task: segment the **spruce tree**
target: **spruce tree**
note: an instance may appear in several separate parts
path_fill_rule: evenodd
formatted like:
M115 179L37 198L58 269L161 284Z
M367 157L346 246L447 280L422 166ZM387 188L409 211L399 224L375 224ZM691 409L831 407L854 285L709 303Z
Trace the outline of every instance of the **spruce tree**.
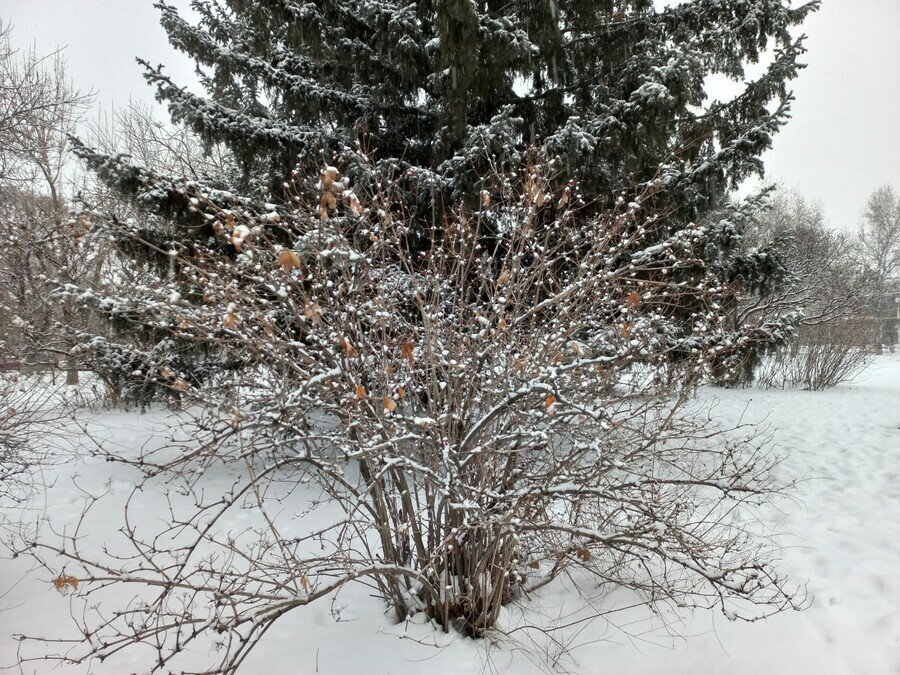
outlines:
M148 63L146 75L176 122L189 126L205 143L225 145L234 155L238 171L202 180L196 190L211 197L214 208L205 210L191 201L178 176L160 176L121 157L106 157L80 146L80 152L104 179L156 215L124 244L131 253L157 259L157 268L167 273L170 251L188 249L213 237L215 214L238 199L248 218L264 217L278 204L319 199L321 216L338 218L345 234L360 240L379 225L373 211L358 215L347 199L378 200L389 184L391 193L382 210L407 222L406 246L413 258L429 251L450 213L478 213L478 233L487 248L502 246L502 218L481 205L503 203L516 181L524 192L535 153L539 154L552 198L541 204L539 220L551 228L569 194L581 204L575 218L588 219L651 186L653 198L641 206L662 222L644 237L648 245L659 244L692 223L708 225L698 263L680 267L677 280L692 284L713 268L735 293L754 294L785 279L776 257L737 253L737 242L756 202L738 208L728 202L729 191L746 178L763 171L760 156L789 115L788 81L797 75L803 40L791 32L819 3L791 7L787 0L694 0L660 10L649 0L400 1L194 0L197 23L186 21L175 8L160 2L161 22L174 46L196 60L205 97L188 90ZM784 335L786 325L760 331L714 369L718 380L737 382L752 377L752 366L735 379L734 363L750 364ZM704 83L718 73L742 84L741 93L726 101L708 101ZM322 198L317 178L325 165L340 171L348 194ZM670 307L686 336L700 307ZM767 60L759 78L745 81L746 67ZM220 240L219 252L234 257L234 249ZM293 235L289 227L279 243L290 247Z
M201 18L195 26L161 2L162 23L173 45L193 58L202 69L205 99L177 85L159 69L149 68L146 76L177 121L187 123L207 141L224 143L233 150L253 187L264 176L277 193L289 168L299 161L299 170L316 175L324 160L336 163L354 181L370 180L369 170L353 162L353 152L369 152L382 173L390 169L409 175L409 192L423 192L442 201L492 188L485 167L518 168L525 147L545 147L559 169L592 196L607 196L653 178L667 182L665 201L680 217L696 220L717 205L725 190L762 169L759 157L788 116L787 81L796 75L803 42L790 33L819 3L791 8L785 0L694 0L658 11L651 0L376 1L198 0L191 4ZM706 100L705 81L716 73L745 84L738 96L722 102ZM758 79L744 82L746 64L757 63L766 53L773 58ZM436 216L431 208L418 215L426 221Z

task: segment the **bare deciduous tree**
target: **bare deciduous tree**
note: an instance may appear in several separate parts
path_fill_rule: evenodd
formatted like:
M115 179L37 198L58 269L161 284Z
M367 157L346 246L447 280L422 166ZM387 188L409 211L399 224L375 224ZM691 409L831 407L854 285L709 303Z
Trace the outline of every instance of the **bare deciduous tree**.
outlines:
M876 190L868 199L859 236L859 244L866 261L875 273L879 287L883 289L888 279L896 274L900 266L900 198L891 186L885 185Z
M18 52L10 45L11 28L0 25L0 193L0 215L8 241L0 266L0 337L10 348L35 359L68 352L60 331L53 328L55 322L77 323L71 303L56 304L48 301L47 279L69 284L80 280L94 262L86 260L78 241L86 233L82 223L69 223L65 172L68 160L67 134L72 132L82 109L89 99L73 89L65 70L65 64L59 51L43 57L32 51ZM72 382L77 381L77 371L70 361L67 375Z
M868 199L858 240L858 247L871 275L873 283L871 313L876 323L874 339L877 350L881 351L883 343L888 343L892 351L897 337L896 324L889 319L897 310L894 299L900 287L900 281L897 276L900 271L900 198L891 186L885 185L876 190Z
M773 318L788 313L797 313L799 317L794 337L788 345L768 355L759 368L757 380L762 386L819 389L833 386L858 374L868 362L867 342L873 328L867 316L872 298L871 278L867 275L850 239L828 228L822 210L795 191L777 189L744 244L753 254L764 258L775 250L786 271L784 282L740 304L735 314L739 323Z
M90 126L88 137L93 147L108 154L125 156L135 163L172 176L180 176L186 181L209 181L210 177L226 175L235 169L230 153L220 145L207 146L189 129L158 120L148 106L138 103L131 103L127 107L114 110ZM108 213L115 212L120 219L146 217L89 172L80 176L81 182L79 193L90 209Z

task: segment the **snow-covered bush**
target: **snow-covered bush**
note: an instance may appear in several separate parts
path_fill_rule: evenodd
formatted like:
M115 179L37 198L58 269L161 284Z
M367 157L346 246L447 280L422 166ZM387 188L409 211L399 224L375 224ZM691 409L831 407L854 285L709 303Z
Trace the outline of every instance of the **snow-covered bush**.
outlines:
M762 290L758 295L745 297L735 310L735 321L739 323L769 319L792 312L800 315L794 335L777 350L770 351L757 371L757 382L764 387L799 387L816 390L832 387L855 376L867 365L874 327L868 316L875 284L846 236L827 228L821 209L808 203L799 193L778 189L743 240L743 246L764 260L772 259L772 252L778 252L779 264L783 265L783 280Z
M68 166L67 132L74 130L82 109L90 99L72 88L60 52L43 57L32 50L22 52L13 48L11 25L0 20L0 143L0 222L2 226L2 254L0 258L0 341L6 342L8 353L32 363L55 362L70 345L63 343L59 323L76 324L71 305L48 302L49 279L88 284L98 267L97 248L89 258L79 240L86 234L79 223L66 223ZM73 380L77 379L77 370L69 363L66 376Z
M136 491L170 489L171 526L125 528L136 556L87 559L78 548L78 533L62 540L39 539L31 550L51 572L76 579L87 596L111 583L132 586L137 600L121 607L100 605L98 617L84 620L85 649L66 658L102 657L128 644L154 644L159 664L176 664L179 652L208 633L220 635L221 661L211 672L232 672L278 617L360 580L373 584L399 620L421 611L445 629L480 636L495 628L502 604L580 567L598 582L631 587L648 603L719 607L730 617L752 617L793 606L795 599L763 554L767 542L751 538L745 519L779 487L771 478L772 459L752 437L716 428L690 405L690 386L724 363L735 363L753 334L724 331L729 290L707 256L719 229L690 226L666 236L662 217L652 209L654 185L587 222L580 220L577 184L552 195L539 163L495 204L487 195L479 210L446 219L429 252L410 257L402 213L394 213L390 182L378 196L361 199L344 185L335 168L322 171L319 203L254 218L220 210L208 249L177 251L178 284L124 289L120 296L81 295L80 300L183 342L204 345L220 367L207 382L172 362L172 350L142 351L99 338L83 348L99 357L128 360L131 378L178 394L184 404L178 442L161 449L121 453L98 448L109 460L126 463L146 476ZM330 519L309 533L284 506L285 494L312 484L322 495L310 508L326 509ZM228 494L205 494L202 475L213 470L235 476ZM246 532L223 531L216 523L242 508L255 514ZM369 228L343 234L356 210L369 216ZM687 333L677 308L701 307ZM500 235L490 247L479 233L489 221ZM560 208L552 224L541 220L551 202ZM213 254L224 243L235 258ZM348 216L331 215L338 199ZM197 208L216 208L197 194Z
M0 375L0 403L2 407L0 411L0 502L6 502L11 499L18 500L19 496L18 489L21 484L21 477L27 468L21 458L21 453L25 442L23 425L18 422L25 417L16 418L21 413L16 404L21 397L13 379L6 375Z
M41 485L40 472L46 465L47 443L41 437L58 431L58 423L65 414L65 409L60 404L61 387L55 387L44 378L23 376L15 372L0 372L0 506L7 507L25 500Z
M870 363L873 353L871 348L873 328L872 322L866 317L854 317L848 319L801 327L797 335L788 346L776 351L763 361L758 374L758 385L768 388L800 388L817 391L833 387L853 379Z

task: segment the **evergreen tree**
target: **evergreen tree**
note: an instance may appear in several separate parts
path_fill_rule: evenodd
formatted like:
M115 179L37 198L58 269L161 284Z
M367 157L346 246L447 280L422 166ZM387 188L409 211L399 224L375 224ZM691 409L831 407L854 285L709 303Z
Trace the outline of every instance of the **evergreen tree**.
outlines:
M662 243L693 222L708 225L698 263L681 266L674 281L693 283L713 269L739 293L758 293L784 280L776 257L754 260L737 252L737 242L756 202L738 208L727 203L728 190L763 168L759 157L790 114L787 82L797 74L803 41L790 33L819 3L815 1L793 8L784 0L694 0L658 11L649 0L400 1L194 0L197 24L186 21L173 7L160 2L161 21L173 45L196 60L206 97L190 92L147 63L147 78L176 121L187 125L207 143L228 147L240 170L196 183L196 192L209 197L208 209L196 204L178 177L167 177L81 147L80 152L106 181L161 217L126 236L128 252L154 258L165 275L171 267L170 252L204 244L211 237L218 213L237 204L250 221L267 217L277 204L318 199L321 217L337 217L344 232L361 246L386 214L406 221L406 247L421 256L440 234L448 214L475 213L484 246L502 246L500 209L481 209L527 193L535 155L540 156L548 193L541 196L539 220L551 228L570 197L581 206L573 217L587 219L650 187L653 197L641 207L657 214L662 223L644 235L648 245ZM708 102L704 84L716 73L745 84L732 100ZM757 332L737 360L779 342L785 325L778 330ZM327 164L341 172L343 192L321 194L318 175ZM688 335L699 306L669 308ZM287 210L280 244L291 246L298 217ZM744 82L745 68L767 54L770 61L758 79ZM359 199L384 207L357 214ZM715 369L724 380L735 364L730 359ZM219 239L219 253L235 257L228 239Z
M665 200L681 217L695 220L717 205L726 188L761 170L760 156L788 115L787 81L796 75L803 42L789 32L819 3L790 8L784 0L695 0L657 11L650 0L486 0L397 1L197 0L192 5L201 18L196 26L184 20L173 7L160 3L163 24L173 45L193 58L203 70L206 99L181 88L157 68L146 73L176 120L187 123L207 141L227 144L239 158L249 184L265 175L275 190L298 157L300 170L317 174L324 160L337 163L353 181L365 181L368 170L352 158L360 149L372 155L383 173L390 168L409 176L409 190L446 200L492 188L485 167L518 168L525 146L544 146L559 170L593 196L607 196L653 178L667 182ZM773 56L763 74L730 100L706 102L705 81L719 73L742 83L747 63L757 63L766 50ZM436 216L430 208L419 214L425 221Z

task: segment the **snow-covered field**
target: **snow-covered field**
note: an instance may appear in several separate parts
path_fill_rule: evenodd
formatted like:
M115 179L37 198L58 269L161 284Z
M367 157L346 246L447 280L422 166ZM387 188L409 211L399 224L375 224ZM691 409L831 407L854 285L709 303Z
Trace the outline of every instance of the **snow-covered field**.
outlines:
M824 392L801 392L705 389L700 395L716 403L715 415L726 421L751 420L771 425L786 475L805 478L794 497L769 510L783 546L781 568L796 582L806 584L810 598L806 611L785 613L757 623L733 623L714 612L656 618L644 608L626 609L631 599L625 591L602 591L561 582L544 590L525 605L509 608L502 618L505 627L519 626L507 637L478 641L437 633L421 622L395 626L366 586L348 586L335 598L293 611L270 631L242 670L247 673L471 673L533 673L557 670L577 673L690 675L785 673L800 675L861 675L900 674L900 355L883 355L855 382ZM109 491L111 504L131 491L135 477L125 469L92 460L73 434L62 441L41 440L57 461L39 475L48 488L39 491L25 507L5 510L4 518L14 523L46 517L58 528L71 527L88 495ZM18 645L13 634L71 634L70 613L83 611L78 596L59 594L47 573L31 570L25 558L12 559L0 550L0 667L15 664ZM164 413L84 412L79 419L101 442L135 447L163 436L169 423ZM58 668L50 663L29 664L23 673L147 673L146 653L125 653L103 664ZM84 546L98 548L117 539L120 515L115 508L105 507L92 519ZM167 515L160 497L149 493L136 502L134 514L150 523ZM588 603L603 610L621 608L602 619L580 622ZM541 633L527 627L537 622L560 630Z

